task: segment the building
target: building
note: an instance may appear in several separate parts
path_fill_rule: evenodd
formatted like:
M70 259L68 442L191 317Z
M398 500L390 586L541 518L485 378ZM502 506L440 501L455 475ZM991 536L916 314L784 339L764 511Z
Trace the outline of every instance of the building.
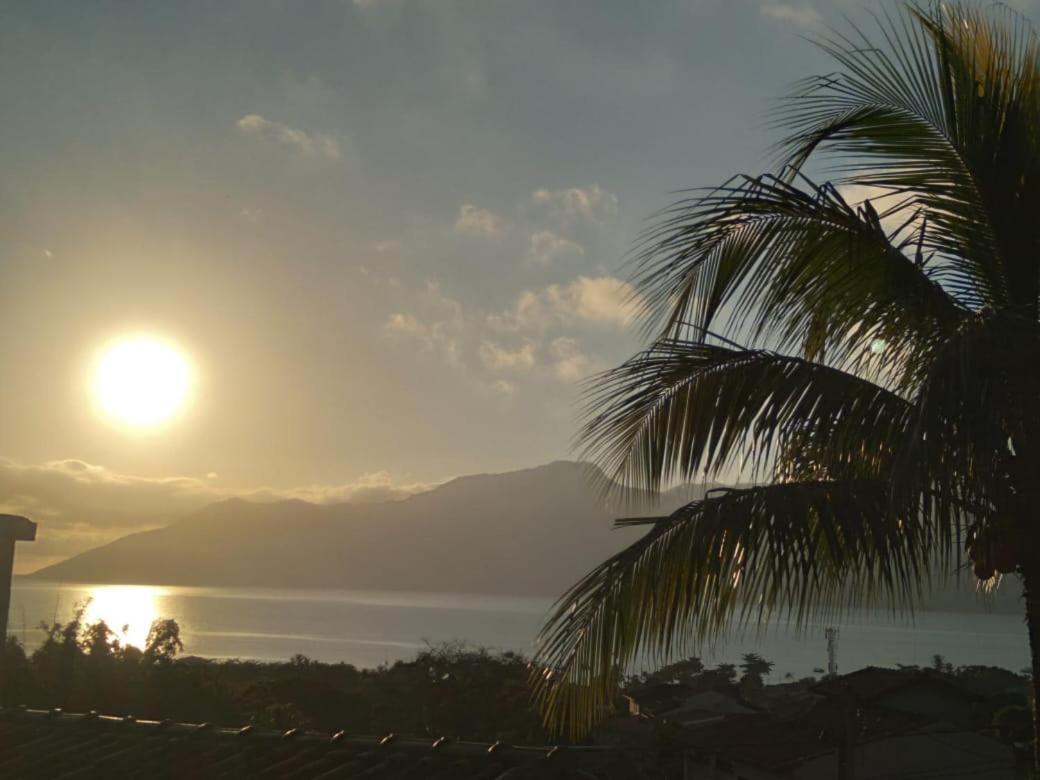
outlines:
M686 730L682 738L685 749L686 777L703 780L833 780L851 776L858 780L915 780L926 776L954 780L1013 780L1020 776L1013 747L997 739L971 731L936 725L925 717L904 713L852 713L836 700L814 696L800 713L781 716L769 712L734 718Z
M384 780L410 778L436 780L635 780L642 777L624 753L607 747L520 747L459 742L443 738L435 741L388 736L382 738L360 737L339 733L331 735L296 731L279 732L250 728L217 728L209 725L148 721L88 714L69 714L58 711L8 709L0 711L0 777L22 780L79 780L110 779L187 780L275 778L282 780L325 780L362 778Z

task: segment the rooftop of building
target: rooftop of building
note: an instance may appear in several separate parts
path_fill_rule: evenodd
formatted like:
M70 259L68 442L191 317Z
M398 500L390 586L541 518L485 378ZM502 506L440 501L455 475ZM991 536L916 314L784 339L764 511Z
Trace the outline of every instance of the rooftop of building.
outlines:
M74 714L57 711L18 709L0 710L0 777L90 780L94 778L278 778L282 780L330 780L338 778L461 780L524 780L531 777L552 780L629 780L638 776L629 760L615 749L600 747L527 747L457 741L445 738L430 740L387 735L382 737L353 736L343 732L324 734L294 730L283 732L250 727L226 728L200 724L140 720L89 713Z

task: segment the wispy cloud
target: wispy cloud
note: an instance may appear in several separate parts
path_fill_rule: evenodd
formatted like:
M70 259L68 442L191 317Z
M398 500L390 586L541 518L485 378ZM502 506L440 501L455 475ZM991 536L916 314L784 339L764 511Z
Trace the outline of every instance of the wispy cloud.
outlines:
M540 230L530 234L527 256L529 260L544 265L549 265L557 260L567 256L583 256L585 252L584 247L576 242L563 237L549 230Z
M438 283L430 281L414 301L414 305L421 310L421 314L403 311L393 312L382 327L388 335L417 343L422 351L438 356L445 364L462 366L462 347L461 340L467 329L467 322L459 302L443 294Z
M490 341L485 341L480 345L479 354L482 362L487 369L494 371L524 371L532 369L536 362L534 343L528 342L516 349L510 350Z
M236 124L240 131L262 141L274 143L292 148L305 156L335 162L339 162L344 158L338 141L330 135L309 133L278 122L269 120L258 114L249 114L239 119Z
M459 234L489 238L498 238L505 234L508 228L508 224L506 220L490 211L471 204L464 204L460 208L454 224L454 231Z
M566 382L573 382L581 379L589 374L591 362L581 349L577 341L573 338L560 336L554 339L549 345L549 353L553 360L554 370L559 379Z
M400 337L418 344L423 352L436 355L444 362L450 365L462 365L461 344L456 334L457 328L452 320L424 321L409 313L396 312L390 315L384 326L384 330L391 336Z
M165 525L211 502L234 497L266 502L289 499L298 499L323 504L340 503L365 503L400 499L431 488L433 484L398 480L385 470L368 473L355 480L336 484L316 484L285 488L264 486L236 487L222 485L214 472L202 477L146 477L118 472L86 461L70 459L33 464L24 464L0 458L0 511L27 515L40 523L38 542L19 550L19 571L26 571L136 531Z
M502 397L511 398L516 395L518 388L514 383L503 379L497 379L492 383L490 387L493 393Z
M566 223L579 219L595 221L603 221L617 216L619 211L619 200L617 195L602 188L597 183L585 187L578 186L553 190L542 188L533 192L530 199L532 206L537 210L543 210L560 221Z
M639 312L639 299L630 284L611 276L591 277L581 276L567 284L552 284L540 290L523 292L512 309L506 312L488 316L488 326L499 331L544 330L554 324L581 322L618 328L626 327L633 322Z
M372 243L371 247L377 254L399 254L403 245L399 239L386 239Z
M771 18L800 27L807 28L821 24L822 19L819 13L811 6L804 4L793 5L789 3L769 0L760 4L760 10L762 14Z
M603 334L625 329L639 313L640 301L631 285L611 276L579 276L572 280L522 292L508 310L491 313L477 306L466 310L459 302L444 295L436 284L430 283L424 293L407 293L403 301L406 305L389 316L382 326L385 334L436 358L456 369L460 380L479 396L514 399L532 383L543 385L550 378L571 384L601 367L601 361L581 347L583 338L602 339Z

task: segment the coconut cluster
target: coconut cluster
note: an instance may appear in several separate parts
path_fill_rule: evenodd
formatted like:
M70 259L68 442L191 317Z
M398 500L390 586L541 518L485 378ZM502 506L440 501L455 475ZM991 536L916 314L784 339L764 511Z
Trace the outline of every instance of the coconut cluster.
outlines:
M967 550L973 565L974 574L981 580L990 580L996 573L1005 574L1014 572L1021 563L1021 541L1018 534L1013 527L998 524L993 526L975 530L969 536Z

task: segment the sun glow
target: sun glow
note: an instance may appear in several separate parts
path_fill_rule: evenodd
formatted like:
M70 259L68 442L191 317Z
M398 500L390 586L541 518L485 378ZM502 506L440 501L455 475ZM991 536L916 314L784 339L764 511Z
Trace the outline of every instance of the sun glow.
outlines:
M93 393L99 409L107 418L132 428L154 428L171 420L183 410L191 398L192 372L188 361L181 352L163 340L148 335L116 340L102 351L95 367L93 378Z
M84 618L88 626L102 619L122 643L144 648L152 622L159 617L158 598L164 591L160 588L145 586L99 586L91 589L88 606Z

